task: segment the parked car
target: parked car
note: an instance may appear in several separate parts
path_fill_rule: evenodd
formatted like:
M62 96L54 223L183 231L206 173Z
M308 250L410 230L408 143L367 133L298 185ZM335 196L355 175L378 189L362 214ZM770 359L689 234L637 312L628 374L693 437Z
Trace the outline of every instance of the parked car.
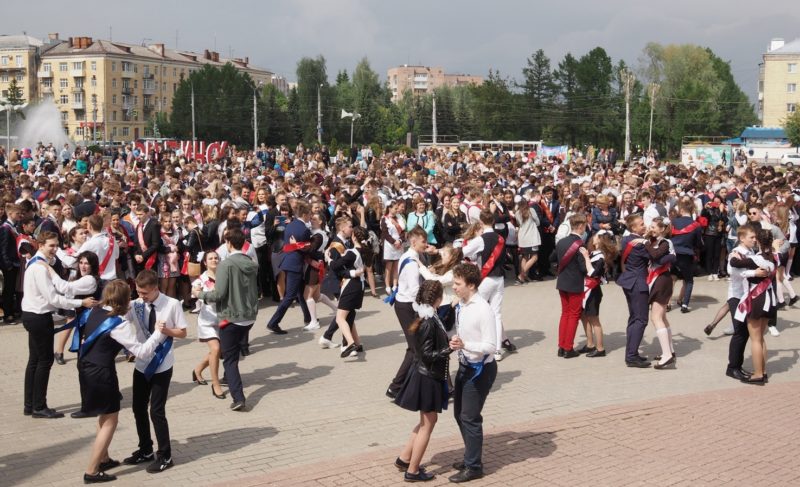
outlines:
M781 156L780 163L783 166L792 167L796 166L800 166L800 153L786 153Z

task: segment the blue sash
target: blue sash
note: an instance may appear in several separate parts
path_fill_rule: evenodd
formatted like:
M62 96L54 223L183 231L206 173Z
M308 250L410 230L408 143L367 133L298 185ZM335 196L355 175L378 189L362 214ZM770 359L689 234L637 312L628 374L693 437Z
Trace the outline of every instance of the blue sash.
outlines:
M144 374L147 380L150 380L156 371L163 362L170 351L172 347L173 339L172 337L167 337L167 339L159 344L156 349L153 357L145 369Z
M28 261L26 265L26 269L31 265L37 262L37 261L41 261L46 262L44 258L38 255L35 255L33 258Z
M79 357L82 357L99 337L111 331L124 321L120 316L112 316L105 319L84 341L78 350L79 352ZM75 332L73 338L73 347L70 348L70 351L77 351L73 349L75 343L75 338L80 336L80 332Z
M412 261L411 257L407 257L407 258L403 260L400 266L398 273L398 286L394 287L389 294L383 301L391 306L393 306L396 300L396 296L398 291L399 282L399 278L404 268L408 263Z
M54 330L54 334L77 327L78 332L73 335L72 343L70 347L70 351L77 352L80 346L80 331L88 320L91 309L86 309L86 310L69 322L62 326Z

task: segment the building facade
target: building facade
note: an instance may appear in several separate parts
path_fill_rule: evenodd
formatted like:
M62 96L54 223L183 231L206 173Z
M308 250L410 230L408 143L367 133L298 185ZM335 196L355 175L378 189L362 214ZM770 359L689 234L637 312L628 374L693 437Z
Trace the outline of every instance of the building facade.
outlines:
M440 67L416 66L404 65L388 69L387 76L389 87L392 92L392 102L398 102L408 90L413 94L421 94L432 93L434 89L444 86L454 87L472 84L479 85L483 83L483 77L464 74L448 74Z
M759 118L763 127L782 127L786 117L797 111L800 106L800 54L800 37L786 44L783 39L772 39L767 52L763 54L763 60L759 67L758 97L757 106Z
M29 102L38 99L38 85L36 77L36 71L38 64L38 60L43 43L41 40L25 35L1 35L0 40L0 99L4 100L8 98L10 87L15 80L21 92L23 102Z

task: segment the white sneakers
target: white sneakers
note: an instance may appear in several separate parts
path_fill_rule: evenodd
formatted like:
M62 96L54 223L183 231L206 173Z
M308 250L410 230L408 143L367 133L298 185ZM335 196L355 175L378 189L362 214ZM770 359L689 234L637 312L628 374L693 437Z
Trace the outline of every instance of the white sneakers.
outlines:
M340 346L341 345L325 338L324 336L325 335L321 336L318 342L322 349L336 349L338 350Z
M494 358L496 362L502 361L502 360L504 356L502 351L499 350L494 353Z
M314 331L319 329L320 328L320 324L318 320L314 320L303 327L304 332L305 331Z
M776 337L780 336L780 333L776 326L769 326L769 328L768 328L771 335L771 336Z

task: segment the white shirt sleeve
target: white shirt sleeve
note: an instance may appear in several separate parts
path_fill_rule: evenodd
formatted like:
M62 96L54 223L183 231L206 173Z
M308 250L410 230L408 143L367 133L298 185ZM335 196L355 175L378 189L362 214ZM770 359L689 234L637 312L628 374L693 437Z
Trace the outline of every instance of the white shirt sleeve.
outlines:
M465 257L475 262L477 256L484 250L484 239L480 236L478 236L468 241L466 245L461 249Z
M492 354L497 350L496 323L495 317L491 309L488 304L476 310L479 314L476 318L480 325L480 340L476 340L464 341L464 349L469 352L478 353L483 355Z
M44 266L44 264L37 264L30 267L26 272L32 274L25 277L34 280L34 284L40 296L44 297L52 305L60 309L73 309L82 306L82 300L78 299L71 299L53 292L52 281L49 276L49 272Z
M148 361L152 358L158 345L163 341L164 336L157 329L144 344L137 339L136 329L134 324L127 320L111 330L110 334L113 339L123 346L135 356L140 359Z
M56 275L52 278L55 289L58 293L63 295L68 298L73 298L77 295L89 295L94 293L98 287L94 277L90 276L84 276L75 281L65 281Z

